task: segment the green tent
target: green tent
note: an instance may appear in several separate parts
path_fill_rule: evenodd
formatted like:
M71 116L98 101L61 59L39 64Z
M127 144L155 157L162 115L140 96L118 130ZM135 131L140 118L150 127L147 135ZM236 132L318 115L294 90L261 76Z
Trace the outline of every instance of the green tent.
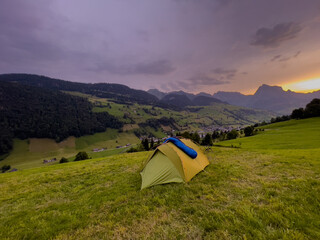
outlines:
M205 168L209 163L208 158L204 155L199 146L198 146L188 139L180 139L184 144L198 152L197 158L193 159L172 143L168 142L159 146L148 160L144 168L141 173L142 178L142 182L141 189L160 184L175 182L179 183L183 182L187 182L191 180L194 176Z

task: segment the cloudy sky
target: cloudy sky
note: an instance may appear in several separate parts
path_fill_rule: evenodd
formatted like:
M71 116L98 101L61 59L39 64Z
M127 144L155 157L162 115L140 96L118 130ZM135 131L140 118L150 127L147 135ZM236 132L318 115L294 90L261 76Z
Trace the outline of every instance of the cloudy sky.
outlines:
M183 90L196 93L202 91L213 93L217 91L239 91L245 93L251 93L262 84L279 85L296 90L304 90L320 88L320 0L297 0L121 0L0 0L0 73L31 73L80 82L105 82L120 83L139 89L157 88L164 91Z

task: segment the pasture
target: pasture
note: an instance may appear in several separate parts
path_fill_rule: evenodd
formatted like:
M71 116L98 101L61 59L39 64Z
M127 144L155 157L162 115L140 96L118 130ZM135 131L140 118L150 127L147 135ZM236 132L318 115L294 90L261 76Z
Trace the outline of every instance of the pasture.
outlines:
M169 184L156 186L140 191L141 180L139 174L143 162L150 153L145 152L121 154L78 162L74 162L24 170L12 173L0 174L0 236L5 239L190 239L320 239L320 140L319 136L320 118L310 119L284 122L265 126L264 131L255 136L223 142L226 147L214 147L207 153L211 164L187 184ZM232 147L241 143L240 148Z
M63 141L58 143L51 139L39 139L35 138L24 140L15 139L14 142L13 149L8 156L4 160L0 161L0 166L8 164L13 168L17 168L19 170L44 166L43 161L55 158L58 160L53 163L49 163L49 165L56 164L63 157L72 159L79 151L87 151L90 157L94 158L108 156L124 152L127 148L116 149L117 146L124 146L129 143L133 145L139 143L140 140L131 132L124 132L120 133L114 129L108 129L104 132L80 137L81 138L70 137ZM100 152L92 152L96 148L104 148L107 150Z

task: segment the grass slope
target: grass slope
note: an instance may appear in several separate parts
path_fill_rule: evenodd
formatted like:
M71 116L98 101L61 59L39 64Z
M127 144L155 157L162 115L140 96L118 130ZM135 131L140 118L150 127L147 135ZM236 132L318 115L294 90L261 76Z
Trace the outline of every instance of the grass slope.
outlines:
M223 142L219 142L219 145L226 146L240 146L245 149L250 149L269 150L273 151L282 149L288 152L287 150L293 151L301 149L315 149L320 147L319 143L320 141L320 118L308 118L310 119L297 120L293 120L282 122L264 126L259 128L266 130L263 133L259 132L259 134L252 137L239 138L237 139Z
M179 126L186 130L198 130L205 126L219 125L235 127L249 125L266 120L270 120L275 115L272 113L267 111L252 109L221 103L216 103L210 106L194 107L190 107L190 110L178 111L156 107L152 107L148 105L136 104L128 105L116 103L111 100L106 99L75 92L65 92L74 95L84 97L93 103L96 107L92 108L94 112L107 112L112 115L115 116L125 123L131 123L130 119L134 120L135 123L141 123L152 118L171 117L175 119ZM126 118L123 117L125 113ZM195 109L199 109L196 112Z
M241 148L214 147L213 152L209 152L210 165L187 184L173 184L161 185L140 191L140 179L139 172L142 163L149 153L122 154L109 157L32 169L0 175L0 236L5 239L161 239L320 239L320 138L317 137L320 130L320 118L281 123L267 126L265 132L252 137L223 143L227 146L243 141ZM294 135L301 137L293 146L284 141L295 142ZM299 133L301 129L306 130L308 134Z
M57 143L51 139L33 139L23 140L15 139L13 149L8 156L4 160L0 161L0 166L7 164L14 168L20 169L19 170L43 166L43 160L48 159L57 158L59 161L61 157L73 158L79 151L87 151L90 157L95 158L108 156L124 152L127 148L116 149L117 146L123 146L129 143L134 144L138 143L139 139L131 132L126 132L120 133L114 129L108 129L104 132L91 135L83 136L79 138L70 137L61 143ZM92 151L95 148L107 148L106 151L96 153Z

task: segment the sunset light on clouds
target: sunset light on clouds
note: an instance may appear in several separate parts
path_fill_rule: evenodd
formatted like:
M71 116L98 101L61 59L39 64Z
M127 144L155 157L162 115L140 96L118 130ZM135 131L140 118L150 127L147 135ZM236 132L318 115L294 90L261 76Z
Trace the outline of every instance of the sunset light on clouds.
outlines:
M310 92L318 90L320 90L320 77L316 79L311 79L298 82L291 83L284 85L283 86L284 89L287 90L289 89L293 91L300 92Z
M156 88L163 91L183 90L194 93L204 91L212 93L219 91L239 91L243 93L253 93L261 84L278 85L297 90L306 91L320 88L316 80L310 82L295 84L303 79L314 79L309 76L320 76L320 2L316 0L305 1L295 0L270 1L230 0L163 0L159 1L141 0L108 0L97 0L93 3L85 0L32 1L28 0L2 0L0 7L0 73L18 72L23 73L35 73L77 82L107 82L124 84L134 88L146 90L150 88Z

